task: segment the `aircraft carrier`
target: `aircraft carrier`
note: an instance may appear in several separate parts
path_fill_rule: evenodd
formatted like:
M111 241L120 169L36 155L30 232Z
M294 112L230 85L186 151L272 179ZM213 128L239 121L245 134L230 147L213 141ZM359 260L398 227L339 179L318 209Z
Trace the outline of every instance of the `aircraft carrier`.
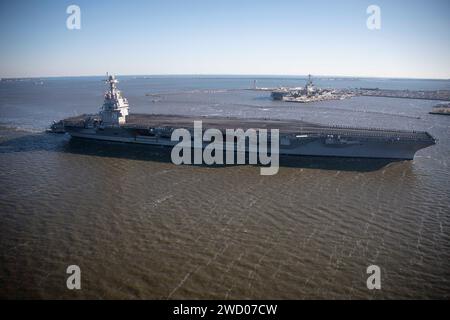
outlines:
M179 141L171 141L172 132L178 128L184 128L193 133L195 120L202 120L203 130L210 128L220 129L225 134L225 129L279 129L279 151L281 155L378 158L389 159L413 159L416 152L421 149L435 144L435 140L428 132L423 132L335 126L328 126L300 121L292 120L243 119L227 117L208 117L169 115L137 114L129 114L129 105L127 100L117 88L117 79L113 76L108 76L106 81L110 89L105 93L104 102L99 114L85 114L65 119L55 123L51 127L50 131L57 132L68 132L72 137L79 138L152 145L171 147L175 146ZM204 147L209 143L203 143Z

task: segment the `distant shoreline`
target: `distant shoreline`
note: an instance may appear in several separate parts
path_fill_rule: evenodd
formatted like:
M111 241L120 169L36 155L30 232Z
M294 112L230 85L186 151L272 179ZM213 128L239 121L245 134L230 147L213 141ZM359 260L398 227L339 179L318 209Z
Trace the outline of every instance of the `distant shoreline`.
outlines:
M279 79L300 80L304 80L308 78L308 75L286 75L262 74L258 75L246 74L142 74L138 75L128 74L117 74L118 77L131 78L149 78L153 79L162 78L192 78L215 79L240 79L244 78L255 79ZM344 80L347 81L356 81L372 79L387 81L450 81L450 78L416 78L394 77L389 77L353 76L316 75L315 78L323 80L334 81ZM49 76L35 76L13 77L0 77L0 82L17 81L31 81L48 79L81 78L104 78L103 74L99 75L71 75Z

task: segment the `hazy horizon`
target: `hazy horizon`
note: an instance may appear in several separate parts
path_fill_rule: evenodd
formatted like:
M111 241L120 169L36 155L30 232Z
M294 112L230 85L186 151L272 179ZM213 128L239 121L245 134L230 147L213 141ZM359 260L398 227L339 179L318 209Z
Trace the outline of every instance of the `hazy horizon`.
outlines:
M108 74L114 75L117 77L222 77L226 78L233 77L243 77L268 78L272 77L277 78L306 78L309 74L212 74L191 74L187 73L155 74L118 74L110 72ZM394 77L372 76L348 75L319 75L311 74L312 78L348 78L365 79L408 80L450 81L450 78L430 78L408 77ZM70 75L54 75L32 76L8 77L0 77L0 79L36 79L59 78L73 78L96 77L106 77L106 72L103 74L92 74Z

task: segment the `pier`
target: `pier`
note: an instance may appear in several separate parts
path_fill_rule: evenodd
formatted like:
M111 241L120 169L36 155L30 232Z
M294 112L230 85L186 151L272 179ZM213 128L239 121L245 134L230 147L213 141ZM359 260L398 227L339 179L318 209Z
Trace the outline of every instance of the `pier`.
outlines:
M374 88L373 89L367 88L361 88L356 90L356 95L364 96L379 97L397 98L412 99L437 100L444 101L450 101L450 90L434 90L430 91L422 90L393 90Z

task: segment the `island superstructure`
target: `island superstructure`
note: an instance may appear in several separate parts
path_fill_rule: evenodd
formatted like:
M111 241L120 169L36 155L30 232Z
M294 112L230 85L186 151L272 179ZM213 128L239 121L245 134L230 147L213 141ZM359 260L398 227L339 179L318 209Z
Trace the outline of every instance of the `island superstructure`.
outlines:
M129 113L129 105L127 99L122 96L121 92L117 89L116 85L119 81L113 76L108 76L109 91L105 93L105 97L102 109L100 113L101 118L101 122L103 126L111 126L122 125L126 123L126 118Z
M179 142L171 140L171 133L178 128L185 128L193 133L195 120L201 120L203 124L203 130L213 128L221 130L224 134L226 129L278 129L280 134L279 153L285 155L294 155L377 158L394 159L413 159L414 155L418 150L435 144L435 139L426 132L391 130L372 128L362 128L329 126L293 120L242 119L238 118L224 117L139 114L129 113L129 106L128 102L117 88L117 79L111 75L106 80L110 88L105 94L104 101L101 111L97 114L85 114L65 119L53 125L55 131L65 131L75 138L79 138L172 147Z

